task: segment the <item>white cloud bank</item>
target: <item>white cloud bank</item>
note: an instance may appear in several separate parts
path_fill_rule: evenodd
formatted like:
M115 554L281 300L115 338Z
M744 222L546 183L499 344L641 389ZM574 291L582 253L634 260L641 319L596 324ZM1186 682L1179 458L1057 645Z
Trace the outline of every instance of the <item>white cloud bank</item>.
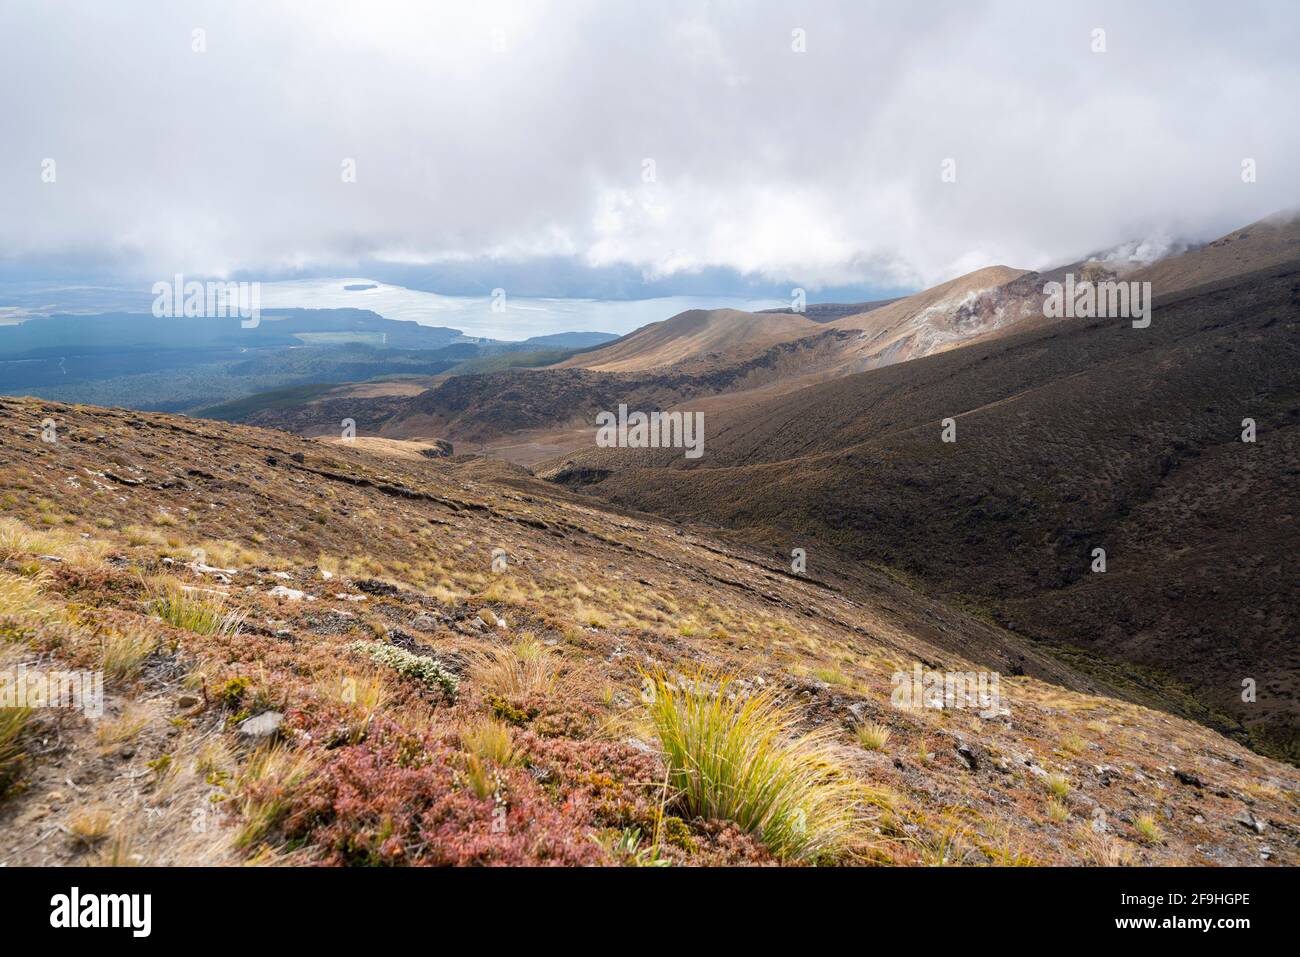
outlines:
M0 260L110 267L140 276L324 269L375 259L421 263L480 257L571 256L593 267L628 263L654 278L718 266L807 285L924 285L995 262L1035 269L1146 237L1208 238L1300 200L1300 132L1294 100L1300 85L1300 9L1295 4L789 3L587 0L491 2L86 2L0 6ZM1256 161L1257 182L1241 182L1244 158ZM1106 53L1092 52L1095 28L1105 29ZM806 31L806 53L791 50L795 29ZM356 163L356 183L342 182L345 158ZM46 158L55 160L56 182L41 182ZM940 178L948 158L955 160L956 182ZM207 51L191 49L201 28Z

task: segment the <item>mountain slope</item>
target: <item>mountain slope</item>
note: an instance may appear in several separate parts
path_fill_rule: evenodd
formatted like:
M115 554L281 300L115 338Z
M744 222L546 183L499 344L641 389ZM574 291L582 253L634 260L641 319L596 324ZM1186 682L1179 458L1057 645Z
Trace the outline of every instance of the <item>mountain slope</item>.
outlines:
M549 477L605 475L591 490L620 503L685 519L747 530L749 538L788 546L811 539L850 557L883 563L987 609L1018 632L1127 685L1126 694L1220 726L1269 751L1298 759L1300 652L1295 643L1300 590L1283 557L1300 534L1296 477L1300 472L1300 264L1294 263L1178 293L1157 305L1150 329L1138 330L1122 319L1061 321L831 382L706 420L705 455L689 462L676 450L587 450L538 468ZM1090 572L1094 547L1106 548L1109 564L1104 575ZM955 421L956 443L941 442L942 419ZM1257 423L1257 442L1240 441L1246 417ZM1258 683L1258 700L1242 701L1243 679Z
M731 360L747 358L773 345L819 331L818 325L799 315L775 313L750 313L722 308L718 310L690 310L663 321L645 326L604 347L575 356L557 365L557 369L578 367L607 372L625 372L649 370L691 359L715 355Z
M1124 278L1136 281L1150 281L1155 296L1165 296L1197 286L1300 260L1300 214L1279 214L1251 224L1196 249L1158 261L1133 272Z
M645 673L734 674L737 695L771 693L792 710L791 736L822 728L835 763L859 792L851 833L833 859L884 863L1097 863L1296 864L1300 775L1189 722L1092 693L1100 686L998 627L922 595L894 576L814 554L809 576L791 575L783 561L657 520L609 509L489 459L404 460L233 424L1 398L0 622L6 659L44 668L101 668L113 657L101 716L46 707L23 718L26 759L2 768L17 785L0 794L0 865L87 862L377 864L628 864L627 829L650 835L666 802L660 858L683 864L769 863L775 852L734 820L697 817L664 791L665 761L643 699ZM970 710L891 708L892 676L917 669L1002 669L1002 709L982 717ZM869 720L891 732L880 749L860 747L854 730Z

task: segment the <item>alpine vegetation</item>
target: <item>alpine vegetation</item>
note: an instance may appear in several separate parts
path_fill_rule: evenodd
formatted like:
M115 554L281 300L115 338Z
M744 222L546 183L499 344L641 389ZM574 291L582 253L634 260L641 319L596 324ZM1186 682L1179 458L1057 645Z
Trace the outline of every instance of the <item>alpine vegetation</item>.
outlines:
M663 747L671 787L680 793L683 806L692 815L730 820L761 838L778 857L810 861L836 859L848 851L855 829L858 786L838 765L833 755L833 733L826 729L800 734L798 711L778 701L771 690L747 696L726 676L714 680L702 673L678 683L659 673L648 677L643 696Z
M365 655L378 664L387 665L403 675L419 680L431 688L441 690L448 699L454 700L458 687L458 679L442 667L432 658L418 655L398 647L376 642L358 641L349 645L349 650Z

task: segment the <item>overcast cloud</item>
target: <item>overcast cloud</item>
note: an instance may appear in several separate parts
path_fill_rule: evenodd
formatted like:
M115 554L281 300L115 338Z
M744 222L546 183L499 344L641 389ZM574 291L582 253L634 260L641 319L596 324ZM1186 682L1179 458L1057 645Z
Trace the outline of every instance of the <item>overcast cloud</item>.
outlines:
M1293 3L733 3L558 0L511 3L138 2L30 3L0 2L0 259L9 277L56 267L136 276L316 273L356 274L357 263L437 264L437 276L454 275L457 260L489 282L482 260L501 262L503 275L530 262L571 261L591 270L630 269L665 286L716 269L809 287L916 288L995 262L1036 269L1127 242L1209 238L1299 201L1300 9ZM1242 159L1255 160L1258 182L1242 183ZM1094 27L1105 29L1106 53L1092 53ZM956 183L940 180L946 158L956 160ZM41 182L46 158L55 159L57 181ZM806 31L806 53L791 50L795 29ZM356 162L356 183L342 182L342 163ZM193 52L193 30L205 30L206 52ZM654 160L655 182L643 182L644 160Z

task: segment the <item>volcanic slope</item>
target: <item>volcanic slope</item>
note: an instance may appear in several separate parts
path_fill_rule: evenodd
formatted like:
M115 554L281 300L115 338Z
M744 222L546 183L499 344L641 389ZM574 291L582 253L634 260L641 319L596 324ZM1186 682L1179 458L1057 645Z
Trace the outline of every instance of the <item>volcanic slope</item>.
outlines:
M649 324L609 344L571 357L558 364L556 368L583 368L607 372L634 372L672 365L686 359L715 356L731 361L750 357L777 343L819 332L819 324L800 315L781 313L753 313L730 309L686 311L661 322Z
M1158 298L1150 328L1137 329L1124 319L1066 320L827 383L729 414L707 417L704 457L686 461L679 450L587 450L539 466L538 474L560 481L580 475L593 492L620 504L733 529L783 548L812 540L852 557L885 564L983 609L996 620L1123 687L1130 696L1214 724L1265 750L1297 759L1300 581L1289 569L1300 523L1300 264L1290 263ZM1097 548L1106 550L1106 572L1092 572ZM948 418L957 441L941 440ZM1256 441L1242 439L1252 420Z
M814 860L889 863L1297 864L1299 775L1197 724L1079 689L1098 686L1002 629L918 593L897 577L814 555L807 577L752 550L574 496L503 463L479 458L399 459L240 425L0 398L0 618L5 670L101 669L108 675L102 715L55 708L0 712L6 732L0 752L0 864L127 863L473 864L790 863ZM803 828L775 828L748 817L703 815L673 774L653 705L707 695L721 673L733 676L718 702L773 695L786 709L781 732L819 769L800 785L809 810ZM891 676L916 669L1003 672L997 709L891 708ZM691 760L711 758L707 741L695 741ZM647 678L661 675L660 696L645 696Z
M1200 247L1143 267L1125 276L1126 280L1151 281L1153 293L1159 297L1206 284L1300 260L1300 215L1293 213L1275 215L1243 227Z

